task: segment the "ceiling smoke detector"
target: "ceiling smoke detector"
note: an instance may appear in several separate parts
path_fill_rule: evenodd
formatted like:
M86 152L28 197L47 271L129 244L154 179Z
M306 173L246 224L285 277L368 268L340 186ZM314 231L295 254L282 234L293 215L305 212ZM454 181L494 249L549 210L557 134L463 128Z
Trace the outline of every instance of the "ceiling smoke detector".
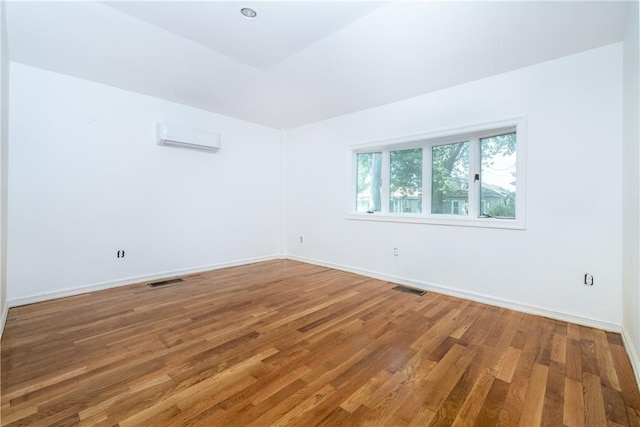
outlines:
M241 14L245 17L249 19L253 19L257 16L257 12L253 9L247 7L240 9Z

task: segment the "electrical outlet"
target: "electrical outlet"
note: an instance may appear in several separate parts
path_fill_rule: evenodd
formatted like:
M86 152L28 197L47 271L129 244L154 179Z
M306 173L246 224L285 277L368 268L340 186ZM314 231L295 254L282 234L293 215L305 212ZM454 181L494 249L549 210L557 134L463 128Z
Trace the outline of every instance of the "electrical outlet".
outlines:
M299 236L299 239L298 239L301 244L303 243L303 236Z
M588 286L593 286L594 284L594 279L592 274L586 273L584 277L584 284Z
M399 254L398 248L394 248L393 254L395 255L393 256L398 256Z

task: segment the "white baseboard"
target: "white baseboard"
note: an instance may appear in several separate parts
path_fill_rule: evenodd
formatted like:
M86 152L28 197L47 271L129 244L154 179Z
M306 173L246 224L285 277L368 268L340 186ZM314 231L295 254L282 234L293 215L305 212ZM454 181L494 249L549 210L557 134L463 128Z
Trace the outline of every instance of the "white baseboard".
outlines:
M35 303L54 299L77 295L92 292L154 280L214 270L276 259L282 259L282 255L267 256L237 260L209 265L163 272L155 274L131 277L118 280L105 282L53 292L40 294L14 299L8 301L8 307L13 307Z
M1 307L0 320L0 338L1 340L4 330L4 329L8 315L9 306L6 302L2 308Z
M628 335L626 330L623 327L621 334L624 346L630 361L638 386L640 391L640 359L633 343L633 342Z
M524 304L504 299L435 284L413 280L377 272L310 258L288 255L288 259L331 268L377 279L391 282L452 296L518 311L582 325L618 333L622 331L621 325L557 311L531 305Z

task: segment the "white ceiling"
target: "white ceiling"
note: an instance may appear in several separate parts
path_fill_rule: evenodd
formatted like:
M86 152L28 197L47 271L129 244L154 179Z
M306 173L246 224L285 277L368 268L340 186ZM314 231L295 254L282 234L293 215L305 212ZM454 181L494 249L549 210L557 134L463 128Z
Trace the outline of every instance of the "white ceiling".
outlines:
M244 64L258 68L264 71L275 64L324 38L383 4L382 3L366 2L271 2L267 4L263 2L238 2L234 1L214 2L179 2L157 1L135 2L103 2L111 7L198 43ZM238 11L243 7L249 7L259 12L259 17L251 20L243 17Z
M599 2L424 2L308 1L216 2L161 1L157 2L23 1L7 1L10 60L161 98L277 128L288 128L404 99L503 72L616 42L623 39L626 2L607 1ZM238 10L249 5L259 13L254 20L245 19Z

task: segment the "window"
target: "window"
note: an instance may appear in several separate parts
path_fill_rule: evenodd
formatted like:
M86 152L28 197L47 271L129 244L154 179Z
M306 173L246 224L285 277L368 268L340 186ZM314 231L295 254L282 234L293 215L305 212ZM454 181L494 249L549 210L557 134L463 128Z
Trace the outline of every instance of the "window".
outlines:
M350 219L432 223L451 225L483 226L524 229L524 172L525 138L523 118L461 131L444 132L438 135L417 137L350 148L354 166L354 184L350 198Z
M468 183L469 171L469 142L461 142L452 144L434 145L432 149L431 180L431 214L450 214L461 215L459 207L460 202L468 204L468 193L469 187Z
M390 151L390 184L389 195L390 203L389 211L395 213L417 213L421 212L422 206L422 164L423 156L421 148L404 150Z
M374 152L370 153L357 153L357 211L362 212L379 212L381 209L381 172L382 156L380 152Z
M481 207L480 216L515 219L516 211L516 132L504 134L480 139L481 151L481 172L480 177Z

